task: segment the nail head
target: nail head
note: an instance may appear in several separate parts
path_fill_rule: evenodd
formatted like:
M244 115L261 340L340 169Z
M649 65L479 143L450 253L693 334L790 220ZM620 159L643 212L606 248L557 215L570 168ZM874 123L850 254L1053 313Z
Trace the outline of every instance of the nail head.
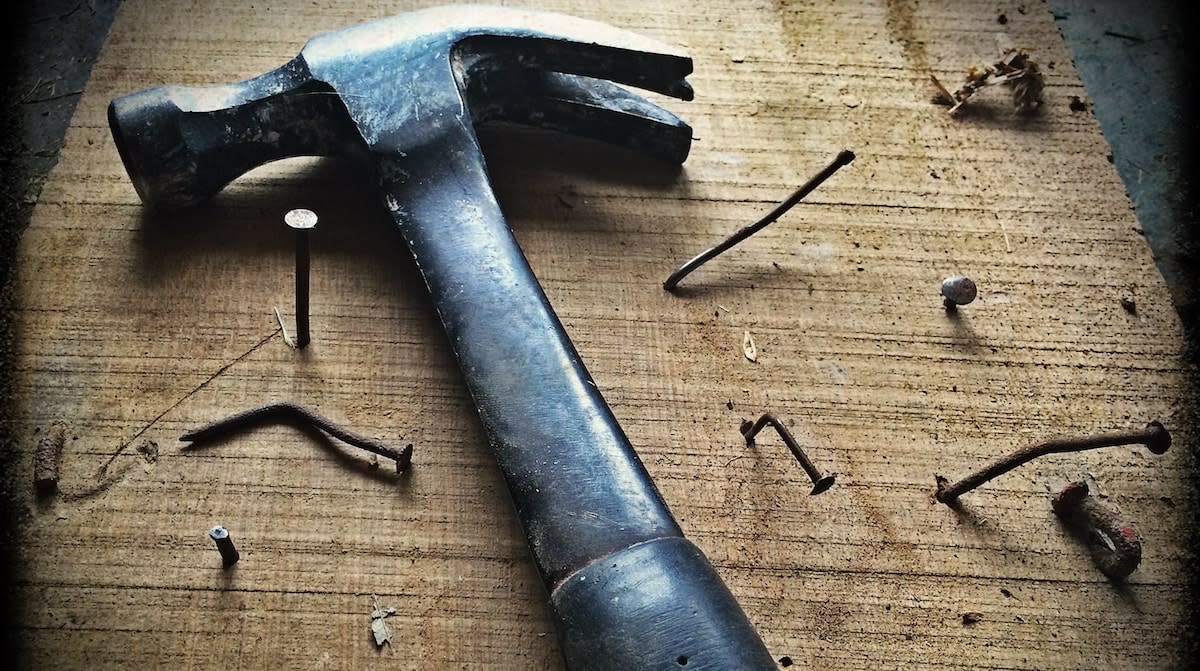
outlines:
M1152 421L1146 427L1150 434L1145 443L1150 452L1157 455L1163 454L1168 451L1172 441L1170 433L1161 422L1156 421Z
M209 535L216 545L221 557L223 565L227 568L238 562L240 558L240 554L234 544L227 529L219 525L214 527L209 531Z
M285 214L284 219L285 223L290 227L297 230L308 230L314 228L318 221L316 213L307 209L300 208L291 210Z
M1090 491L1086 482L1079 481L1070 483L1063 487L1063 489L1052 498L1052 508L1057 512L1062 512L1073 506L1078 506L1082 501L1088 497Z
M945 297L947 307L970 304L977 296L977 287L974 281L965 276L952 276L943 280L941 287L941 294Z
M823 476L815 482L810 494L810 496L818 495L828 490L835 484L836 478L836 473L831 473Z

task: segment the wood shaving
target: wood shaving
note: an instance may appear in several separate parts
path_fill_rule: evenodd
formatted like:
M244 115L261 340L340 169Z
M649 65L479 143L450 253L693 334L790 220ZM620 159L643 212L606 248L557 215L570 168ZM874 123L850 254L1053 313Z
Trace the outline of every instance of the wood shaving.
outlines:
M393 630L385 623L385 618L396 614L396 608L390 605L385 608L381 608L377 597L372 595L371 630L377 647L381 647L386 643L390 644L390 641L393 636Z
M1019 113L1031 113L1041 105L1044 79L1038 66L1024 49L1006 49L998 61L981 68L975 65L968 66L964 83L952 93L931 73L930 79L937 92L932 99L934 103L949 106L949 113L954 114L973 96L987 86L1002 85L1010 89L1014 109Z
M278 307L273 308L275 316L276 316L282 337L285 343L289 348L296 349L295 343L289 335Z
M757 358L758 354L755 342L750 332L747 329L744 333L742 347L745 358L751 362L757 362Z

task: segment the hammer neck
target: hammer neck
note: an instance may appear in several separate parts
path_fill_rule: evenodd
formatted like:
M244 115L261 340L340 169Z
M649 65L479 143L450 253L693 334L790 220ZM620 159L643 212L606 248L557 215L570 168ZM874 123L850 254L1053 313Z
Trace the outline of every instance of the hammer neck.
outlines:
M491 188L479 144L468 126L464 134L404 157L379 157L378 166L386 203L423 276L504 475L542 576L551 591L570 574L607 555L657 538L681 536L681 532L557 318L502 215Z

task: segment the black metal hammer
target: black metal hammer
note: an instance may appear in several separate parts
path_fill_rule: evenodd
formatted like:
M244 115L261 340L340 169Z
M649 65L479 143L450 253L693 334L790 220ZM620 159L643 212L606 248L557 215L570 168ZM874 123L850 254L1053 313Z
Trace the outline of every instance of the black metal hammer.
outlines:
M427 285L501 468L549 595L564 656L569 669L775 669L775 662L736 601L698 547L686 540L559 322L518 246L493 195L474 125L489 120L511 121L601 139L678 163L687 158L692 130L673 114L607 80L689 100L692 59L674 48L610 26L563 15L495 7L455 6L409 13L315 36L294 59L274 71L237 84L204 88L158 87L113 100L109 112L111 130L128 172L145 204L171 209L200 202L243 173L270 160L299 155L341 155L365 161L376 171L382 196Z

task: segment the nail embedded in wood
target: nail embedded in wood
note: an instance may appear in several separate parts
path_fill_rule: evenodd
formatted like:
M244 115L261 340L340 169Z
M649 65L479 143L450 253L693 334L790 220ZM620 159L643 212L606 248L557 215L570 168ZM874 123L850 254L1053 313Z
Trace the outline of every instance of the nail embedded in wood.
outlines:
M842 150L833 161L760 220L744 227L723 241L686 262L673 272L663 283L663 288L668 291L674 290L681 280L703 264L716 257L775 221L825 181L842 167L852 162L856 156L851 150Z
M303 349L310 341L309 318L309 283L310 253L309 234L317 223L318 217L313 211L305 209L294 209L286 213L284 219L286 224L296 231L296 269L295 278L297 335L295 341L296 348Z
M229 567L236 563L240 558L240 554L234 545L231 537L229 531L222 526L219 525L212 528L209 532L209 536L214 542L221 556L224 567Z
M270 403L234 414L184 434L179 440L186 442L202 442L231 434L251 425L271 419L285 418L315 427L348 444L396 461L396 473L404 472L411 464L413 447L410 443L399 449L374 439L359 435L296 403L280 401Z
M1073 482L1065 486L1052 500L1052 509L1067 528L1083 540L1098 568L1111 579L1122 580L1132 573L1140 563L1142 552L1142 538L1134 526L1123 518L1120 510L1115 505L1090 495L1086 482Z
M782 422L774 415L770 413L764 413L756 422L744 421L740 428L747 445L754 445L754 438L763 427L768 424L772 425L813 483L810 495L817 495L826 491L835 484L836 473L823 474L817 469Z
M937 489L935 497L939 502L950 504L963 494L1038 457L1055 453L1068 453L1108 447L1139 444L1146 446L1152 454L1161 455L1169 449L1172 439L1164 425L1157 421L1152 421L1141 430L1078 437L1058 438L1022 448L953 484L941 475L936 476Z
M966 305L974 301L977 296L977 287L974 281L965 276L952 276L943 280L941 287L941 293L944 298L944 306L947 311L955 311L959 305Z
M43 495L51 493L57 489L62 453L64 448L66 429L65 425L56 421L39 440L35 451L34 462L34 483L36 491Z

